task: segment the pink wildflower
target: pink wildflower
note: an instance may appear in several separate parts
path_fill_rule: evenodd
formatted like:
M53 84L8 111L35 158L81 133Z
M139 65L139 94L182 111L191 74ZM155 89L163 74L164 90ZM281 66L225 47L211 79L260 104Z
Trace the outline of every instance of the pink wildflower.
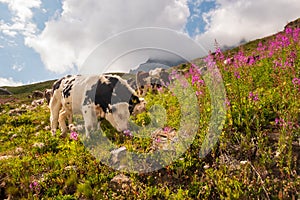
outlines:
M250 92L248 98L254 101L259 101L258 94L253 95L255 94L252 92Z
M200 80L198 76L196 75L192 75L192 85L193 85Z
M226 107L227 105L229 107L231 104L229 99L227 97L225 100Z
M235 73L234 71L234 76L238 79L240 79L241 78L240 73L236 71Z
M265 51L266 47L267 46L262 45L262 44L260 41L257 48L257 51Z
M281 118L276 118L275 120L275 124L281 126L286 126L285 120Z
M295 86L299 85L300 87L300 78L294 78L292 81L292 82Z
M196 91L196 96L197 96L204 94L200 91Z
M160 138L156 138L155 141L155 142L160 143L161 141L161 139Z
M125 136L133 137L131 136L133 136L130 130L124 130L123 132Z
M171 128L169 127L164 127L163 131L166 132L170 132Z
M163 92L163 87L158 87L157 90L160 94L161 93Z
M70 139L77 141L78 139L78 133L74 131L72 131L70 135Z
M29 187L32 191L39 192L40 190L40 186L38 182L36 181L32 181L34 182L30 183Z
M293 29L289 27L287 27L285 31L286 34L292 34L293 33Z

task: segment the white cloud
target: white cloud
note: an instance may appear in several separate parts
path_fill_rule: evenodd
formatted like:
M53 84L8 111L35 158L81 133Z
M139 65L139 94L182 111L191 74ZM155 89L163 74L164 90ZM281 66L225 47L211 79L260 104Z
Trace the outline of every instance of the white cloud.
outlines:
M0 77L0 87L3 86L18 86L23 85L23 83L18 81L14 81L12 77L6 78Z
M13 11L15 16L14 19L16 21L26 22L27 20L32 18L33 14L31 10L33 8L39 8L41 3L41 1L39 0L0 0L0 2L5 3L7 3L10 10Z
M39 36L26 38L25 42L28 46L33 48L40 54L41 58L47 69L58 73L62 73L82 64L90 52L101 42L111 36L122 31L139 27L147 27L151 26L160 27L164 27L183 31L190 13L186 0L132 0L128 1L120 0L91 0L87 1L77 0L65 0L63 3L63 11L60 17L47 22L45 28Z
M3 33L4 34L11 37L15 37L17 34L17 32L13 31L11 31L6 29L2 31Z
M217 39L221 46L225 45L229 46L236 45L243 40L249 41L255 39L267 36L282 30L287 23L299 17L300 4L298 0L262 0L258 1L238 0L235 1L231 0L217 0L217 8L207 13L203 13L202 16L207 20L207 24L205 33L200 34L194 39L208 49L213 49L214 39Z
M11 37L15 37L18 33L20 33L25 36L30 36L36 33L37 29L35 24L31 22L33 15L32 9L35 8L39 8L41 4L41 0L0 0L0 3L6 3L13 16L11 20L13 24L7 23L3 20L0 21L0 31L4 32L2 33Z
M19 65L15 64L12 66L12 69L18 72L21 72L23 70L24 66L23 65Z

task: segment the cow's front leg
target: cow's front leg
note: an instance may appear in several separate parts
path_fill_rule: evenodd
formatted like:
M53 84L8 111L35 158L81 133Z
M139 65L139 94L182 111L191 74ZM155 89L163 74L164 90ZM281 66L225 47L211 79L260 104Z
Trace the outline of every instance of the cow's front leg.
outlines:
M85 105L82 110L83 112L83 116L85 127L86 137L89 138L90 138L90 131L95 129L97 125L97 120L96 109L94 105Z
M61 131L61 136L64 137L65 137L68 129L66 123L66 118L70 116L70 114L64 109L62 109L59 114L59 118L58 120Z
M49 108L50 106L50 122L52 135L54 136L56 132L56 130L58 126L59 111L61 107L61 105L59 101L55 98L53 97L50 101Z

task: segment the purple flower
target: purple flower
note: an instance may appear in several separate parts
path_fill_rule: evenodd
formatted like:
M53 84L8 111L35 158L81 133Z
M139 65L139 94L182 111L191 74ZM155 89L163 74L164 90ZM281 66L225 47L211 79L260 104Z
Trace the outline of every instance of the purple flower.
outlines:
M199 78L198 82L203 85L204 85L204 80L200 79Z
M292 82L294 86L295 87L299 87L299 92L300 90L300 78L294 78L292 81Z
M124 130L123 133L125 136L132 137L133 136L130 130Z
M157 90L158 92L162 93L163 91L163 87L158 87Z
M229 107L231 104L229 99L227 97L225 100L225 104Z
M289 27L287 27L285 31L286 34L292 34L293 33L293 29Z
M292 35L294 42L297 42L299 38L299 36L300 28L295 28L297 29L294 29L293 33L293 37Z
M177 71L176 70L172 70L172 71L169 77L169 81L170 81L174 79L178 79L179 77L179 75Z
M166 132L170 132L171 128L169 127L164 127L163 131Z
M258 94L257 94L253 97L253 101L259 101Z
M155 141L155 142L160 143L161 141L161 139L160 138L156 138Z
M294 78L292 81L292 82L295 86L299 85L300 87L300 78Z
M70 139L77 141L78 139L78 133L74 131L72 131L70 135Z
M280 118L275 118L275 124L280 126L284 126L285 128L286 124L286 123L284 119Z
M257 51L264 51L266 48L266 46L263 46L261 42L259 42L257 49Z
M259 101L258 94L253 95L255 94L252 92L250 92L248 98L254 101Z
M281 39L282 41L282 46L285 47L286 47L290 45L290 41L288 37L284 36L283 35Z
M280 60L281 61L275 60L273 62L275 68L282 67L282 61Z
M216 55L219 60L224 60L224 56L223 53L222 53L220 48L217 48L216 51Z
M200 68L198 66L193 63L191 63L191 65L192 67L198 69L196 68Z
M238 79L242 78L241 77L239 72L235 71L234 74L234 76Z
M196 91L196 96L197 96L204 94L200 91Z
M198 76L196 75L192 75L192 85L194 85L194 83L199 81L200 80Z
M179 80L181 81L181 85L185 88L187 88L189 86L188 82L184 80Z
M248 97L251 99L254 95L253 96L253 92L250 92Z
M216 66L216 62L215 62L212 54L209 54L204 60L208 67L211 68L215 66Z
M36 181L32 181L34 182L30 183L29 188L33 191L37 192L40 191L40 186L38 182Z

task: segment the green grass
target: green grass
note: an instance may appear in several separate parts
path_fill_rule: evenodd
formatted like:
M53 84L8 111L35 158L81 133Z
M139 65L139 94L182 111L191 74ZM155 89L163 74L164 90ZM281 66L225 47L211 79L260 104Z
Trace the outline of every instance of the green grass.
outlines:
M239 63L239 67L224 64L221 55L216 55L216 63L221 72L226 92L226 122L222 128L219 140L210 153L204 158L199 158L199 152L210 125L210 119L213 114L210 102L219 101L220 96L210 96L211 93L218 95L217 91L209 91L208 86L214 87L213 77L202 76L195 72L189 72L191 68L190 64L181 65L180 69L186 72L186 77L190 84L196 77L205 80L205 85L200 81L194 83L193 88L200 93L197 99L199 114L199 120L195 138L192 143L179 159L157 171L142 174L123 172L131 180L131 184L114 186L111 181L114 177L122 172L113 169L98 161L83 144L83 140L76 141L69 138L59 138L59 133L53 137L48 129L49 123L49 110L46 104L30 110L26 110L19 115L10 114L10 110L22 107L21 103L9 103L0 106L0 198L25 199L299 199L300 178L300 157L299 152L300 124L299 120L300 114L300 85L294 84L293 80L300 77L300 51L299 38L288 45L275 51L269 57L270 49L259 52L255 49L259 41L248 44L247 50L235 50L227 55L235 55L242 52L247 56L259 53L262 57L253 64ZM146 96L148 112L151 108L162 109L154 105L159 105L165 108L165 112L158 112L155 118L151 118L151 113L143 113L133 119L137 124L145 126L143 134L147 135L147 124L163 127L171 127L179 131L183 104L192 102L190 98L180 99L176 98L169 90L163 92L153 93L149 92ZM133 151L144 152L150 152L152 142L149 138L137 137L127 137L118 133L107 123L103 121L102 126L107 137L117 146L125 146ZM51 86L52 81L41 84L11 88L7 88L21 98L26 98L25 94L37 89L42 90ZM292 63L285 63L290 57L292 52L297 52ZM266 46L270 40L281 40L275 36L265 41ZM278 60L285 64L280 67L274 65ZM211 130L218 130L218 126Z

